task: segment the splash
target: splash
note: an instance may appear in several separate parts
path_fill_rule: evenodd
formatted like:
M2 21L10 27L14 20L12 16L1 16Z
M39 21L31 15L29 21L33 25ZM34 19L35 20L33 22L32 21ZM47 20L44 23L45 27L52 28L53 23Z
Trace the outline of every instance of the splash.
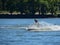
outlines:
M41 20L40 25L41 25L47 29L47 27L49 31L49 29L55 31L60 30L60 25L56 25L56 24L49 23L42 21Z

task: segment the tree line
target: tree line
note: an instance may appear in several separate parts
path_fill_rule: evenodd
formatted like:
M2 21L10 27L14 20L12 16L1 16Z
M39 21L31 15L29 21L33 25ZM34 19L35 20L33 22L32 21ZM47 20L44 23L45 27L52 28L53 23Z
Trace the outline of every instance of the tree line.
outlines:
M57 15L55 14L59 11L56 10L59 8L59 5L58 5L60 1L58 0L0 0L0 11L7 11L11 13L11 15L14 11L19 12L22 14L25 13L25 14L29 14L33 15L37 12L40 14L38 15L43 14L41 15L46 15L47 13L51 13L53 15ZM57 9L57 7L58 7L58 8Z

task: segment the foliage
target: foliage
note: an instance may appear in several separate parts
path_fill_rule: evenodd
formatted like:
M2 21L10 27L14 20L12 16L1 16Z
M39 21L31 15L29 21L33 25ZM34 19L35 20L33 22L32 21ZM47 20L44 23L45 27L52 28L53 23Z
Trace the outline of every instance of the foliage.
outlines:
M34 13L39 12L39 14L42 13L44 15L48 13L52 13L50 14L54 15L59 11L57 10L60 6L59 7L60 2L59 4L60 0L0 0L0 10L4 10L3 11L5 10L11 12L9 13L14 13L12 12L17 11L21 13L22 15L23 13L30 14L36 14Z

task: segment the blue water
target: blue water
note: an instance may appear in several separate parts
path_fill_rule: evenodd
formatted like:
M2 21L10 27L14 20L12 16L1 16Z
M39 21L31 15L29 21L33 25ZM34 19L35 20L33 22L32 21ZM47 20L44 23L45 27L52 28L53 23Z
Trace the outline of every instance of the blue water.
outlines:
M3 28L5 29L1 28L0 29L0 45L60 45L60 31L49 31L51 32L47 31L29 31L25 30L21 29L23 30L19 29L9 29ZM34 23L34 20L32 19L0 19L0 25L18 25L22 24L22 25L26 24L30 24ZM59 22L60 18L49 18L51 19L47 18L45 19L37 19L40 21L44 21L49 23L54 24L60 25L60 20Z

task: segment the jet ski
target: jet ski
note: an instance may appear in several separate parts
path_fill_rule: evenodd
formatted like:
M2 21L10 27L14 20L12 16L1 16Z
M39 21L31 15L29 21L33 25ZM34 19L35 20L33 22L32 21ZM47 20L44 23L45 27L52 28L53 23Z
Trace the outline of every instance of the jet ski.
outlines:
M32 25L26 28L26 29L30 31L31 30L37 30L35 31L40 30L42 31L43 30L52 30L52 28L51 27L43 26L39 26L39 27L35 25Z
M30 30L46 30L50 29L51 30L50 26L48 29L47 26L44 26L40 25L37 19L34 20L35 23L32 25L30 25L25 29Z
M60 30L60 26L56 25L44 25L46 26L39 24L37 20L35 20L35 24L31 25L29 25L26 29L30 31L30 30L33 31L31 30L40 31L55 31Z

